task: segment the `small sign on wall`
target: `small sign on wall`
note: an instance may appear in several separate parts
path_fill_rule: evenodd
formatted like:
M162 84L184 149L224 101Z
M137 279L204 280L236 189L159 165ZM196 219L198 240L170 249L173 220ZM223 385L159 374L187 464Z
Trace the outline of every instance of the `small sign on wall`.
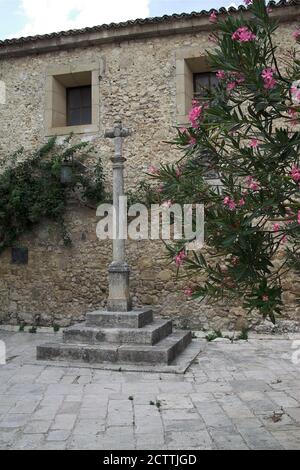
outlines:
M6 88L5 81L4 83L1 79L0 81L0 104L5 104L6 102Z
M20 247L13 247L11 253L11 260L12 264L23 265L27 265L28 263L28 248Z

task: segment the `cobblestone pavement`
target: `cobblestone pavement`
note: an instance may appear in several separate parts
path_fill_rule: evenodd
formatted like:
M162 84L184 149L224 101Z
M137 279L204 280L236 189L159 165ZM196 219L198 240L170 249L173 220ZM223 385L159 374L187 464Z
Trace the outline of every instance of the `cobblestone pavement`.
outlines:
M35 346L53 339L47 334L10 333L0 332L0 339L6 343L8 364L0 367L0 449L148 449L152 450L203 449L300 449L300 366L292 363L292 340L268 339L234 343L205 343L205 350L184 376L165 374L114 372L79 367L67 368L34 364Z

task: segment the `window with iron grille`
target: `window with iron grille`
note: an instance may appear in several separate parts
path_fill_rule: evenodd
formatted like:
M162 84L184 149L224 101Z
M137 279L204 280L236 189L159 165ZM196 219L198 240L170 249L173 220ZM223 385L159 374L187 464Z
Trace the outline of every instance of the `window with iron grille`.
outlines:
M91 85L88 86L81 86L77 87L67 88L67 126L74 126L92 124L92 113L91 90Z
M194 99L196 99L200 101L207 95L207 90L210 90L217 85L218 81L214 72L206 72L204 73L194 73L193 75Z

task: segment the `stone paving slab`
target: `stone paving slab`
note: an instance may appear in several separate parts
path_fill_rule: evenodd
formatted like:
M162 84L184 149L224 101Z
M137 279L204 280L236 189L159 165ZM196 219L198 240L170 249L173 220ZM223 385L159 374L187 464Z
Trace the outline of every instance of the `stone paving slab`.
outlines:
M146 369L142 366L139 370L115 370L84 366L35 362L34 358L37 344L61 339L53 334L35 334L0 331L0 339L6 342L8 363L0 367L0 449L54 449L156 450L257 449L300 449L300 366L292 362L293 339L251 339L247 342L227 343L204 343L203 339L195 341L195 356L185 374L171 373L166 374L163 370Z

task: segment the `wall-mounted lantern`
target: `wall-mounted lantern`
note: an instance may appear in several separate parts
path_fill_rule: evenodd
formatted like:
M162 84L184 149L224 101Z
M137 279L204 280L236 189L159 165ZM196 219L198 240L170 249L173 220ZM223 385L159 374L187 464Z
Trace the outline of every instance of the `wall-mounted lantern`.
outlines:
M64 185L68 185L72 184L73 180L73 157L69 158L67 158L62 161L61 168L61 172L60 179L62 184Z

